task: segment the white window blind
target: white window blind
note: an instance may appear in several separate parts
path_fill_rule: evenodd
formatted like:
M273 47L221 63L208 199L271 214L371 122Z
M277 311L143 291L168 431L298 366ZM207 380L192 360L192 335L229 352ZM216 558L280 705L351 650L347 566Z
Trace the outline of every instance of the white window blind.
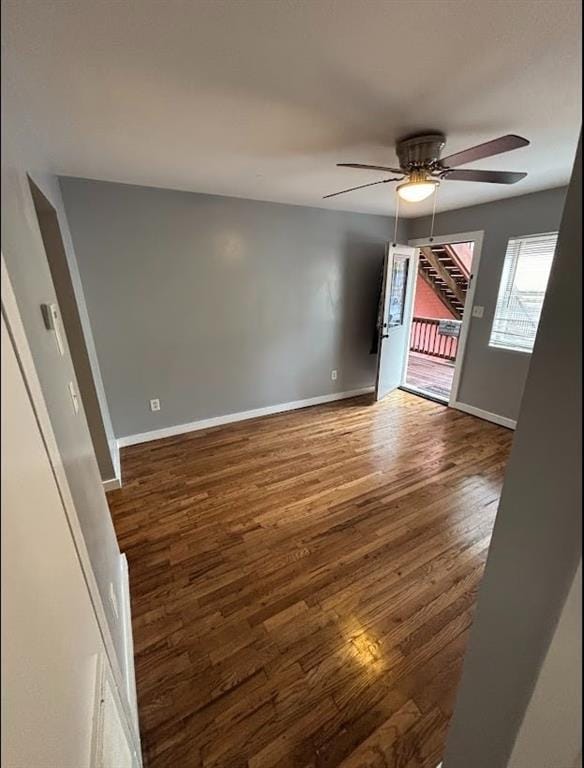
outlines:
M557 232L512 239L508 242L490 339L490 346L523 351L532 352L558 235Z

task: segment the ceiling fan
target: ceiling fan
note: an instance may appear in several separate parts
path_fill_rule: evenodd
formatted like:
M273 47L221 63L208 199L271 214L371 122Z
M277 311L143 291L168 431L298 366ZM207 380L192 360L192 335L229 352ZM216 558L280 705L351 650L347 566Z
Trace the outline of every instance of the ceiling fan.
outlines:
M397 187L398 196L409 202L418 202L430 196L443 180L482 182L501 184L513 184L528 176L525 172L496 171L468 169L459 169L458 166L527 146L530 142L521 136L509 134L442 158L441 153L446 143L445 135L438 133L411 136L397 142L396 151L399 162L399 168L355 163L337 163L339 167L384 171L402 175L357 186L324 196L325 199L370 186L406 180Z

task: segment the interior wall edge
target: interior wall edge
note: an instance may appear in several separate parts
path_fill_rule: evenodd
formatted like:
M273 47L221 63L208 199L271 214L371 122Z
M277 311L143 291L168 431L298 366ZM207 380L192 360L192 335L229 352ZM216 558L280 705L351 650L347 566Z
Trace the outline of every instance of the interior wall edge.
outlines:
M465 659L444 760L444 768L491 768L495 765L506 766L581 556L582 533L581 398L582 259L581 240L581 150L579 146L559 228L559 236L512 447Z

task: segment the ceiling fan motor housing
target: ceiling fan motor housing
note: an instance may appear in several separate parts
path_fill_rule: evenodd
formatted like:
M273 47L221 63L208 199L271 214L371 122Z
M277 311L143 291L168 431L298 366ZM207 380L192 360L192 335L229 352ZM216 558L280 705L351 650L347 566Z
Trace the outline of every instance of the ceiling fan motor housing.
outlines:
M433 170L439 163L440 156L446 142L445 135L438 133L434 133L415 136L398 141L396 145L396 151L401 168L407 171L419 169L429 170Z

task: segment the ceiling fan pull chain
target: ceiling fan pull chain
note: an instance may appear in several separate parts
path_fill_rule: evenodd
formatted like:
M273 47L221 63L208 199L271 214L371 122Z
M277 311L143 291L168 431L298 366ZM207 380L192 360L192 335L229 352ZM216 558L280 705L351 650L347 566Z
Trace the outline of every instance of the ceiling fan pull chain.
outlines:
M433 207L431 223L431 228L429 240L431 242L433 241L434 227L436 208L439 185L435 186L434 194Z
M399 207L400 199L399 195L396 189L396 209L395 220L394 231L393 246L397 246L397 234L398 230L399 212Z

